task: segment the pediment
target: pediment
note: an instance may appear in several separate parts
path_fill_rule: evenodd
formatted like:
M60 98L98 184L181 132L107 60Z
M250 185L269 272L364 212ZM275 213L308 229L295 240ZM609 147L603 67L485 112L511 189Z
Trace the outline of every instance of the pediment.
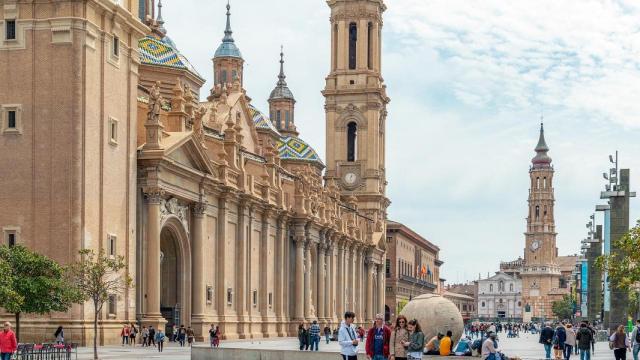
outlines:
M210 161L207 155L197 143L190 133L184 140L179 142L165 151L165 158L169 159L181 165L205 174L213 175L213 170L210 164Z

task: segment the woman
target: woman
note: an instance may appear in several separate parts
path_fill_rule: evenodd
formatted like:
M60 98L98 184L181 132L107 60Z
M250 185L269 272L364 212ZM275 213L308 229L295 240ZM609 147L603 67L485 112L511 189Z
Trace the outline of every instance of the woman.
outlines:
M407 349L407 360L421 360L422 358L424 346L424 335L422 332L417 320L413 319L407 323L408 335L408 340L402 343Z
M0 333L0 360L11 360L12 354L16 352L17 348L17 340L15 334L11 329L11 323L5 321L4 325L4 329Z
M122 345L123 347L126 343L128 346L129 336L129 328L127 324L126 323L121 331L120 337L121 335L122 339Z
M630 347L630 343L626 333L625 332L625 328L623 325L619 325L615 333L611 335L609 340L610 344L610 348L613 349L615 358L617 360L626 360L626 353Z
M131 346L134 347L135 347L136 342L135 341L138 331L134 324L132 323L130 324L129 341Z
M148 344L151 342L148 340L149 336L149 331L147 327L145 326L143 326L141 334L142 338L142 345L143 347L148 346Z
M329 344L331 335L331 330L329 326L327 324L323 330L325 336L326 342L326 344Z
M54 334L54 335L56 339L56 344L64 344L64 336L63 327L61 326L59 326Z
M161 352L163 351L163 346L165 338L165 335L161 328L159 328L156 333L155 336L155 342L157 343L158 351Z
M399 315L396 319L395 325L390 338L390 356L389 360L407 360L407 351L403 344L407 341L409 337L409 333L407 329L407 318L403 315Z
M304 323L300 323L298 328L298 332L299 348L302 351L304 348L306 336L304 325Z
M566 338L564 352L564 358L565 360L569 360L573 351L573 349L576 345L576 334L571 323L570 325L570 323L566 325Z

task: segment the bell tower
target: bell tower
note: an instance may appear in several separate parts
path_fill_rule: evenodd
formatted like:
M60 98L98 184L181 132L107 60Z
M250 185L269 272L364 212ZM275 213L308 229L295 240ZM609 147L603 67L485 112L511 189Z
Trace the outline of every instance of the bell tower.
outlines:
M326 85L323 93L325 97L327 166L326 179L328 183L337 185L343 195L354 195L357 199L358 209L375 219L384 222L386 207L390 204L385 195L386 182L385 171L385 126L387 113L386 106L389 102L381 73L381 39L382 15L386 8L383 0L327 0L328 5L331 9L331 70L326 79Z

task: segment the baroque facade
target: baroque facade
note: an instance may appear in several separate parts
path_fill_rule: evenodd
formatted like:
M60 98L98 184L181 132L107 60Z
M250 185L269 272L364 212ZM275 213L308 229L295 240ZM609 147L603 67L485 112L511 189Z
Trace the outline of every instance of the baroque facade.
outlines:
M385 308L386 197L385 150L386 105L389 101L381 74L381 26L385 6L382 0L330 0L331 70L325 81L327 162L302 140L296 128L295 99L285 80L283 53L276 85L269 97L269 117L254 106L244 86L244 59L233 37L229 5L223 39L213 56L214 83L204 103L199 100L204 80L167 35L161 4L154 1L106 0L44 2L0 0L2 39L0 46L1 79L6 85L0 92L3 123L14 125L0 135L0 146L13 151L0 153L0 165L14 172L0 174L1 227L16 229L16 241L66 264L74 260L79 249L104 249L110 254L124 257L135 286L111 297L100 316L99 338L102 343L116 342L123 321L163 327L174 324L191 325L201 340L211 323L218 324L227 339L294 335L299 321L317 320L335 327L346 309L356 311L358 322L370 321ZM44 318L25 317L22 326L23 341L45 339L60 324L71 341L85 343L92 335L90 306L74 306L69 312Z
M522 280L517 277L501 272L497 272L496 274L485 279L479 279L477 282L477 315L480 320L521 320L523 308L522 301Z

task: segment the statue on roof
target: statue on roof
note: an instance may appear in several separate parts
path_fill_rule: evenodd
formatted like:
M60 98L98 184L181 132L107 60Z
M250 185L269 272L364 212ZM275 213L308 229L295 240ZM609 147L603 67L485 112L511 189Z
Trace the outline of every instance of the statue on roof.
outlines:
M159 117L162 106L163 100L164 100L161 94L160 89L160 83L158 80L151 89L149 95L148 110L149 108L148 117L148 122L153 123L159 123Z

